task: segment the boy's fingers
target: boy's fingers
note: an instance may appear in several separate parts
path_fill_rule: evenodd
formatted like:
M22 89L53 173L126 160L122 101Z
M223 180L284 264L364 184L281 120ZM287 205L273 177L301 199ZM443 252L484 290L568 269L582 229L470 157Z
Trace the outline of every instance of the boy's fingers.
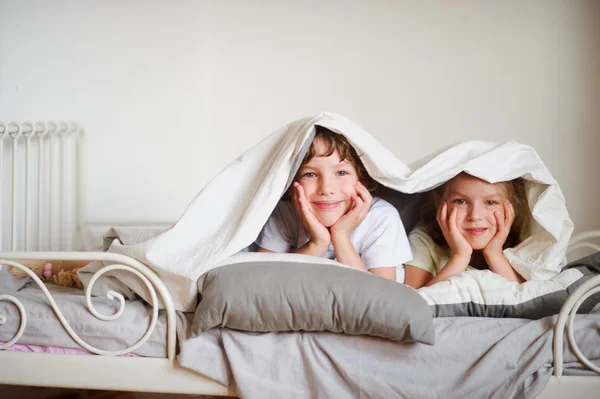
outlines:
M364 185L360 182L358 182L356 186L357 192L360 195L363 200L367 200L371 199L372 201L372 197L370 193Z
M359 196L357 195L354 199L357 208L358 206L359 210L360 208L361 210L364 204L364 203L363 199Z

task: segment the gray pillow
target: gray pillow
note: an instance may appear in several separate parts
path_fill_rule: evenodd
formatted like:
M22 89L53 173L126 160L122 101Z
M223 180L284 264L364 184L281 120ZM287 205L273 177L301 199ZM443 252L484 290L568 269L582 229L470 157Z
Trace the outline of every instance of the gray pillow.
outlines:
M368 335L386 338L400 342L420 342L433 345L434 331L431 311L424 299L411 287L365 272L339 266L307 263L265 262L248 262L224 266L212 270L206 274L201 284L202 298L196 310L192 327L193 333L197 335L212 328L219 327L256 332L293 331L329 331L357 335Z

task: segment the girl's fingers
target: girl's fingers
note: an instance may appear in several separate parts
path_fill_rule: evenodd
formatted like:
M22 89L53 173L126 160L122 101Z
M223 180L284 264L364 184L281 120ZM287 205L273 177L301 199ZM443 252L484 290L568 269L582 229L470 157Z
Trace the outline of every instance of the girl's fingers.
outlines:
M458 230L457 227L457 208L453 208L453 209L451 212L449 219L449 230L453 233L454 233Z
M514 207L510 201L507 201L505 205L505 220L508 224L512 225L513 222L516 216L516 211L515 213Z
M439 209L438 208L437 220L440 225L440 227L444 228L444 227L447 223L447 205L445 201Z
M501 217L503 225L509 223L510 217L510 209L508 203L508 201L505 201L503 205L504 214L502 218Z
M497 233L499 233L503 232L505 223L504 224L505 221L503 217L501 217L500 213L497 211L494 212L494 217L496 221L497 225Z

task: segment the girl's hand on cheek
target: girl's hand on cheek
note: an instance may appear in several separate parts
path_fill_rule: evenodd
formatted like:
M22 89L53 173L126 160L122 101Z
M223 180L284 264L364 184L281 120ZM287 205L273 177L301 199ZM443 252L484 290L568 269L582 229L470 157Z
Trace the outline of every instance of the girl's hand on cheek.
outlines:
M503 204L504 211L504 215L497 211L494 212L494 216L496 221L496 232L495 234L483 250L484 256L492 256L502 254L503 247L509 234L516 215L513 206L507 199Z
M309 234L311 243L312 242L319 247L327 249L331 241L331 237L329 231L325 226L321 224L311 210L309 202L305 195L303 187L299 183L295 182L293 184L293 204L299 218Z
M450 214L448 216L448 205L445 200L442 205L439 207L437 215L437 220L445 239L449 246L453 255L457 255L463 257L470 257L472 255L473 249L467 240L458 229L457 222L457 216L458 212L457 208L453 208Z
M370 193L362 183L358 182L355 187L356 194L351 197L351 203L347 211L330 229L332 236L336 237L345 236L343 237L349 236L352 231L365 219L370 209L373 199Z

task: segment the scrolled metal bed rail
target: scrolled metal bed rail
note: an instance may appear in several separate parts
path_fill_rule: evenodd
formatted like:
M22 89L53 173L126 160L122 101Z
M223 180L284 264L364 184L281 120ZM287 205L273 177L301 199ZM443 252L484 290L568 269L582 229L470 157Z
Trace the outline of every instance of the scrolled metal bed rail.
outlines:
M159 304L157 291L167 314L167 356L168 360L174 360L176 347L175 318L174 306L170 294L161 279L150 269L140 262L125 255L105 252L0 252L0 264L12 266L22 270L32 278L44 293L61 324L74 341L83 348L95 354L109 356L116 356L131 352L135 350L145 343L155 329L158 317ZM35 260L95 260L113 263L111 265L103 267L94 274L86 288L85 294L87 308L96 318L107 321L114 320L121 316L126 305L124 297L119 293L110 290L105 294L110 300L119 300L119 308L113 315L104 315L98 312L91 301L91 293L95 282L102 274L115 270L124 270L134 274L143 282L151 296L152 317L146 333L134 344L127 348L115 351L108 351L97 348L83 341L73 330L57 305L52 296L41 279L25 266L17 262L24 259ZM0 295L0 300L8 300L17 306L21 318L19 327L14 337L0 346L1 350L16 343L24 331L27 322L25 308L13 295ZM0 325L6 321L6 317L0 314Z
M553 352L554 377L560 378L563 374L564 338L565 326L567 333L567 339L570 346L576 357L591 370L600 374L600 368L592 363L579 349L574 336L574 323L577 312L582 303L591 296L600 292L600 276L595 276L584 283L571 294L560 310L554 329ZM579 234L573 237L569 242L567 254L579 249L586 249L596 251L600 251L600 246L589 241L600 240L600 231L590 231Z

